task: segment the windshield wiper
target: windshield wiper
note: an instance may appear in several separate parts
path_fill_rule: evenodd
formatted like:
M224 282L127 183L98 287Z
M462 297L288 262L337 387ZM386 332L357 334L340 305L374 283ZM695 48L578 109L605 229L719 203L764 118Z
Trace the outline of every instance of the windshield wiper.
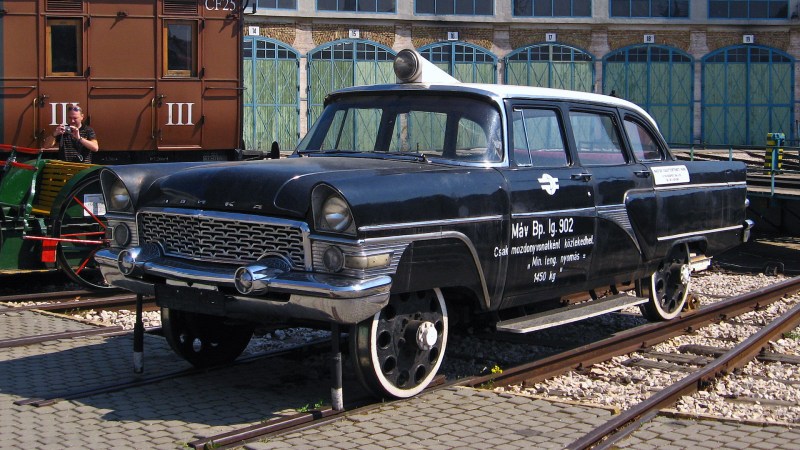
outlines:
M392 155L397 156L401 156L410 157L414 158L423 162L430 162L427 157L424 153L410 152L388 152L385 154L392 156Z
M319 151L319 153L324 154L355 154L364 153L362 152L357 150L339 149L328 149L330 150L325 150Z

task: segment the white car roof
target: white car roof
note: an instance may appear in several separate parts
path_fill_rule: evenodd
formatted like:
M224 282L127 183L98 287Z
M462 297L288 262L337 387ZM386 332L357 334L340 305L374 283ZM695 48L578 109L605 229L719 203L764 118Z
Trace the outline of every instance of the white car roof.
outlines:
M454 92L458 91L502 99L558 100L565 101L585 102L613 107L619 107L634 110L649 120L657 128L656 122L644 109L629 101L612 96L578 91L514 85L467 83L450 83L446 84L434 83L401 83L397 84L391 84L350 87L331 93L332 97L342 93L351 93L355 91L366 92L408 90L422 90Z

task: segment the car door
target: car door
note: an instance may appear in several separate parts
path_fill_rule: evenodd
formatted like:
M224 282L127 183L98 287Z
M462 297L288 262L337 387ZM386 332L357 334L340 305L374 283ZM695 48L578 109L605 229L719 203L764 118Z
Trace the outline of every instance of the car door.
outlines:
M552 298L569 288L586 281L594 246L595 212L591 181L581 175L582 169L574 164L568 153L562 113L559 108L535 105L515 105L510 112L510 168L505 172L510 198L510 233L507 246L496 257L507 259L504 307L531 301L531 292L536 291L538 299Z
M584 175L590 179L597 216L595 249L590 271L592 277L605 282L621 281L641 266L642 257L640 245L630 220L627 204L630 198L643 195L652 195L653 190L651 173L646 167L634 160L626 149L616 110L612 108L588 107L581 105L570 109L568 113L570 128L578 161L585 171Z
M746 197L745 168L740 166L738 170L728 162L716 161L693 162L677 161L670 157L665 144L656 130L649 122L632 113L624 115L624 124L630 147L634 155L652 175L653 193L647 196L639 195L629 200L630 217L635 229L641 233L640 238L645 259L661 259L677 240L705 240L713 234L733 230L739 230L745 219L742 206ZM714 254L713 242L704 247L709 254ZM658 205L657 212L653 205Z

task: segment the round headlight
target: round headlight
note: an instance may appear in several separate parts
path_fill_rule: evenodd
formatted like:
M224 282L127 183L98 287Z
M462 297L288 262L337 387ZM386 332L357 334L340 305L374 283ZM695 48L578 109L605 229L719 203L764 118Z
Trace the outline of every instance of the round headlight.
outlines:
M324 202L321 213L322 213L323 224L331 231L344 232L349 229L353 222L352 214L346 202L341 198L337 196L330 196Z
M112 185L109 192L108 199L111 209L118 211L127 210L131 204L130 196L126 188L120 180L116 180Z
M325 267L328 271L336 273L342 270L344 266L344 256L342 252L339 248L335 246L331 246L324 252L323 257L323 262Z

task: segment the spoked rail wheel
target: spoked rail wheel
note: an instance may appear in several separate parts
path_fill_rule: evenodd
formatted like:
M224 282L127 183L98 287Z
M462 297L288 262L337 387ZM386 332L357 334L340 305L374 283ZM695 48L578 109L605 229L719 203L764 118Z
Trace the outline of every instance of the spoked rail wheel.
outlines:
M357 375L362 384L375 396L405 398L413 396L425 389L435 376L443 359L448 337L448 315L444 299L439 289L392 295L388 305L374 316L352 327L350 338L351 352L353 356Z
M168 308L161 308L163 334L173 351L196 367L204 368L232 362L243 352L251 339L255 326L250 323L231 321L223 317L213 316L196 313L175 310Z
M112 287L105 280L94 259L95 253L103 247L106 225L106 221L102 214L94 205L102 201L101 190L99 175L95 173L86 177L74 186L68 194L53 223L53 237L61 239L57 246L56 255L57 264L65 273L68 277L77 283L92 289L107 289Z
M691 282L691 268L689 251L687 245L678 245L673 248L654 274L648 278L641 280L640 295L650 298L648 302L640 306L643 316L651 321L663 321L678 317L686 302Z

